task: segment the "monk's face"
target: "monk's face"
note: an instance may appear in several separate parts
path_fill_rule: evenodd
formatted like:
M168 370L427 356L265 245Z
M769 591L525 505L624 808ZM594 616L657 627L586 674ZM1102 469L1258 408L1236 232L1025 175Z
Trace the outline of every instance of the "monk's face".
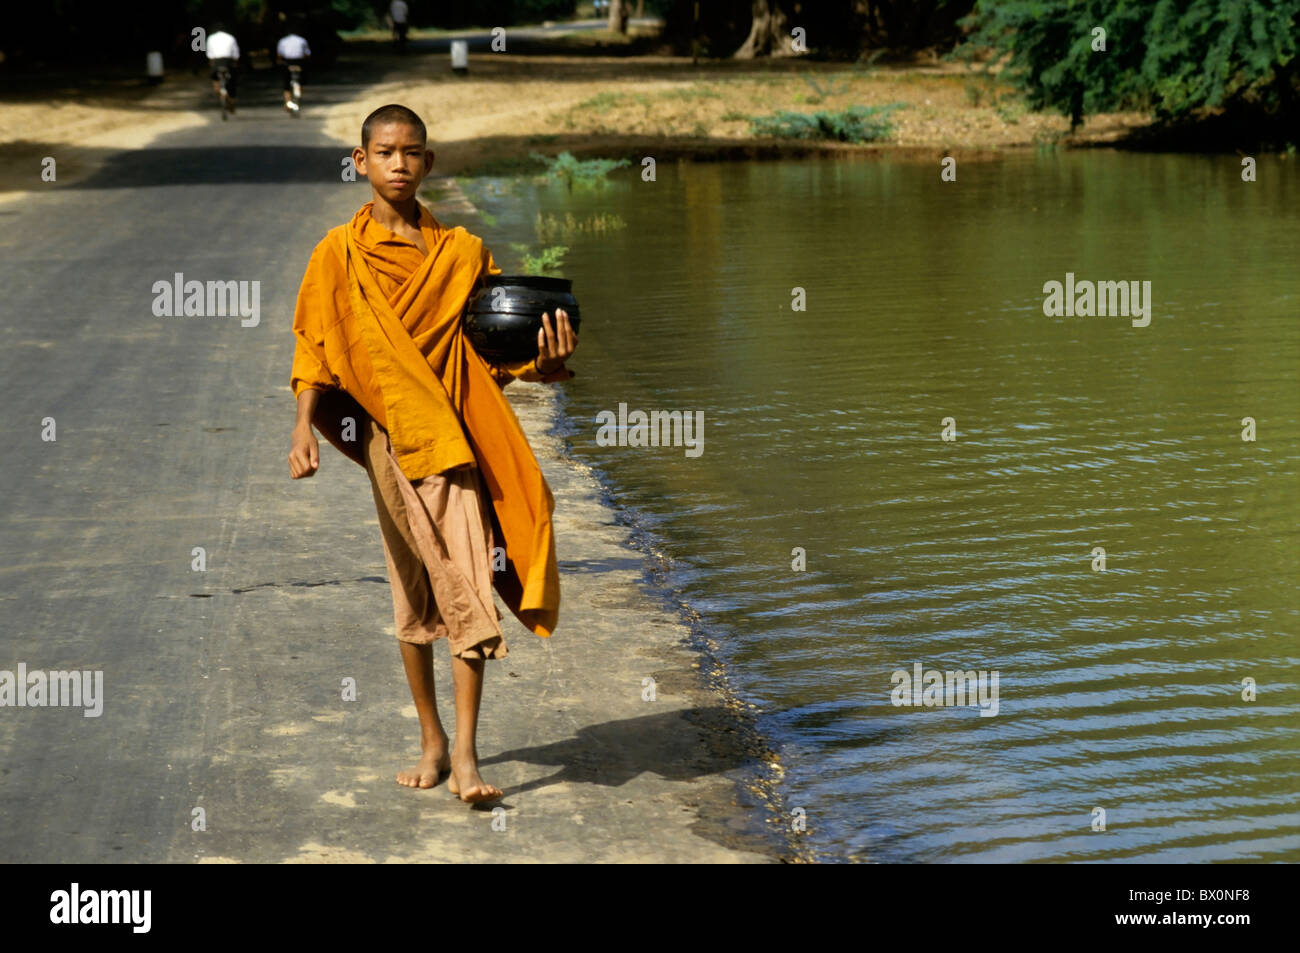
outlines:
M368 178L375 192L389 202L397 202L413 198L422 180L432 168L434 155L416 129L406 124L390 123L373 128L367 149L354 149L353 159L358 171Z

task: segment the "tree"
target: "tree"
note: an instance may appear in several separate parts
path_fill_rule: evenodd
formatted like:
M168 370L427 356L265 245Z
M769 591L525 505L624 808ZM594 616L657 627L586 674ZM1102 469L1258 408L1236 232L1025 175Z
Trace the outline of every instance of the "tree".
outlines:
M677 54L690 54L698 43L709 56L756 57L791 53L791 29L804 27L810 52L818 58L857 60L868 50L883 48L902 52L934 48L947 51L963 35L957 24L972 8L975 0L698 0L661 0L647 4L665 18L664 39Z
M911 51L934 47L949 48L960 36L956 23L971 10L974 0L823 0L816 2L793 0L750 0L750 30L742 45L732 54L737 58L792 55L791 32L795 27L803 27L810 50L829 57L855 59L871 48Z
M745 59L763 56L788 55L792 52L790 48L787 13L781 8L780 0L752 0L752 22L749 34L739 49L732 55L736 58Z
M629 10L625 0L611 0L609 12L609 30L625 35L628 31L628 22Z
M1245 111L1295 119L1297 109L1297 36L1300 31L1300 0L1047 0L981 0L966 24L973 29L962 52L968 54L982 46L1010 56L1004 74L1022 87L1032 107L1056 109L1069 116L1074 129L1088 114L1127 108L1150 109L1160 123L1182 121L1210 110Z

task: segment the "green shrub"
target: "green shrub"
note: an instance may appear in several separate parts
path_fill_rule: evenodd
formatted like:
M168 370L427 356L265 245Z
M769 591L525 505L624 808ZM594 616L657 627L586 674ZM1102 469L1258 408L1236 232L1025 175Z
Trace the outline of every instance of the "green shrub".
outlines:
M825 139L855 143L875 141L887 138L894 130L887 116L895 110L904 107L903 102L877 106L852 106L839 111L821 111L809 114L784 111L765 117L750 117L751 135L806 139Z
M546 274L558 272L563 263L563 259L568 250L568 246L557 245L545 247L536 257L529 252L529 246L525 243L510 243L512 247L520 257L521 267L525 274Z
M578 160L570 153L565 151L554 157L548 157L535 152L530 152L530 157L537 161L543 162L547 167L543 177L547 179L564 181L571 190L575 183L581 186L602 186L607 184L606 176L614 169L630 165L630 160L626 158L616 160L599 158L586 160Z

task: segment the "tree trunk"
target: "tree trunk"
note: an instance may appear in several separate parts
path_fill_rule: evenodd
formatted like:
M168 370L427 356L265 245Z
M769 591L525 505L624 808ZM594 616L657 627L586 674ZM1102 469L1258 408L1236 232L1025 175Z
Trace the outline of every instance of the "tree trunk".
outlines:
M638 18L644 17L644 0L637 0L637 7L634 15Z
M625 35L628 31L628 19L629 13L626 0L611 0L608 26L609 30Z
M752 0L752 24L750 32L742 46L734 52L733 57L745 59L761 56L773 56L790 55L792 51L789 46L790 36L785 12L779 7L779 0Z

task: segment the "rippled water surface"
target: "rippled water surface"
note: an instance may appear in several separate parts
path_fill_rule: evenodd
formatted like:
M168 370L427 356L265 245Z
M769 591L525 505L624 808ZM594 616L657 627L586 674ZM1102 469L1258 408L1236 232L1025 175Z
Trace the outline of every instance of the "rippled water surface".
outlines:
M1297 689L1300 301L1297 163L1261 158L1257 183L1241 183L1239 159L1090 152L959 163L957 183L940 182L938 163L875 162L661 165L655 184L631 174L601 193L528 185L485 203L499 219L483 232L503 262L537 211L619 214L629 227L602 237L572 239L565 267L585 315L577 378L567 386L575 455L597 467L621 504L653 533L672 560L668 581L702 616L740 696L760 707L760 725L784 759L787 807L807 810L807 844L820 860L932 861L1300 859L1300 693ZM631 410L704 412L703 454L691 458L684 447L598 447L596 415L623 402ZM1120 317L1045 317L1043 283L1075 279L1152 282L1151 325ZM998 714L981 717L979 707L901 707L891 703L892 672L922 669L998 672ZM1242 441L1244 417L1254 418L1258 440ZM805 289L806 311L791 310L793 288ZM1256 700L1242 700L1244 678L1256 680ZM949 416L957 439L940 437Z

